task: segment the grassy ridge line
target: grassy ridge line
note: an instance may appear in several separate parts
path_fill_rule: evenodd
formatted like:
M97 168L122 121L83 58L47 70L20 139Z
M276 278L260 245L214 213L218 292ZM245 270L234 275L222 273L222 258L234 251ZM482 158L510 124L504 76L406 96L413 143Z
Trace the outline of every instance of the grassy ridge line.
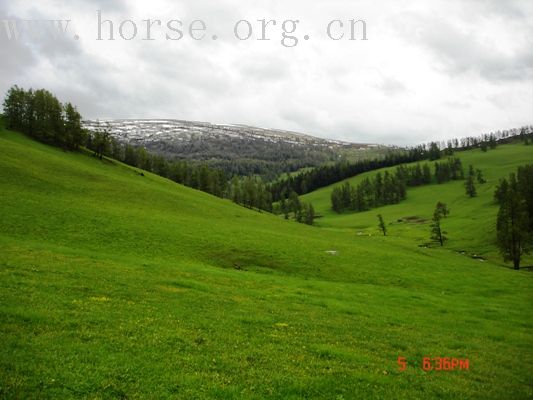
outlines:
M444 250L418 249L406 238L361 237L345 232L312 228L248 210L150 174L143 177L124 165L104 163L83 155L63 152L31 141L20 134L0 132L0 205L0 331L4 342L0 355L0 397L9 398L118 398L174 397L181 398L422 398L434 397L449 398L526 398L533 394L528 378L531 372L531 282L526 272L511 273ZM405 374L397 371L396 358L401 354L419 362L424 355L470 357L473 367L471 371L427 374L412 366ZM325 250L338 250L338 256L326 255ZM235 263L245 271L234 270Z
M478 196L472 199L466 196L463 181L454 181L439 185L435 184L408 189L407 199L399 204L376 208L365 212L337 214L331 210L330 196L332 189L343 182L302 196L302 200L313 203L318 214L324 216L316 220L318 226L368 234L378 233L376 214L382 214L389 226L389 235L410 239L415 245L429 242L430 219L437 201L443 201L451 208L451 216L442 222L449 238L446 247L456 251L464 251L480 255L499 265L504 265L495 245L495 224L498 207L493 200L494 191L500 179L515 171L518 166L530 163L533 159L533 147L520 144L505 144L483 154L479 149L455 153L460 158L465 169L471 164L482 170L487 183L482 185L476 184ZM366 177L374 176L378 171L394 171L394 167L366 173L346 180L355 186ZM526 257L524 265L533 264L533 257ZM416 217L410 223L408 217Z

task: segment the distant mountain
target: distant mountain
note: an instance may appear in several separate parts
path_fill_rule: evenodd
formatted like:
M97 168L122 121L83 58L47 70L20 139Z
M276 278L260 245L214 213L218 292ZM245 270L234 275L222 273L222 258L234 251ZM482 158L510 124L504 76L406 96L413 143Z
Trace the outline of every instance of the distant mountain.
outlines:
M190 121L170 120L114 119L116 120L84 120L84 127L90 130L106 129L119 141L136 146L143 146L149 151L158 153L166 157L193 161L204 162L213 167L224 169L227 173L241 175L258 174L270 179L280 174L343 159L356 160L388 151L387 147L370 144L363 144L317 138L309 135L287 131L253 127L242 125L224 125Z

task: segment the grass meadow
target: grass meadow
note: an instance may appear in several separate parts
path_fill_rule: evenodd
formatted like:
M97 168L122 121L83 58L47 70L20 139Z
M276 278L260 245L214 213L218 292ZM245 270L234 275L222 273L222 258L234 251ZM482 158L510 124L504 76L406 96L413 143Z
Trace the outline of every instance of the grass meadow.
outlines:
M165 398L188 399L371 399L375 398L442 399L525 399L533 397L532 273L504 268L491 241L496 209L490 196L499 177L533 158L533 147L507 145L487 153L475 152L460 154L464 165L471 163L482 169L488 181L475 199L467 199L460 182L409 189L406 202L361 214L334 215L329 209L329 188L305 196L323 216L314 228L247 209L155 176L110 160L100 161L86 154L70 153L38 143L18 133L0 130L0 397L7 399L116 399ZM451 240L444 249L419 247L429 236L427 222L396 222L412 215L427 221L437 200L448 202L452 215L443 222ZM424 356L469 359L469 370L425 371L420 367ZM388 238L378 235L376 212L382 213L390 225ZM399 355L408 359L408 368L401 372L397 363ZM485 262L469 257L473 251L486 257Z

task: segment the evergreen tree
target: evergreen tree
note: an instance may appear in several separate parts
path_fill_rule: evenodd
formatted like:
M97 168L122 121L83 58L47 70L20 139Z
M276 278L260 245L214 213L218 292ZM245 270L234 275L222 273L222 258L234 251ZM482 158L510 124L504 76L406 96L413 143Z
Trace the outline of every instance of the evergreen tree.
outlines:
M517 171L517 177L518 189L523 200L524 201L529 223L529 232L532 233L532 239L533 237L533 164L529 164L524 166L519 167Z
M448 239L445 237L441 227L441 217L442 219L441 211L437 208L436 208L433 215L431 227L431 239L441 244L439 246L443 246L445 241Z
M423 169L422 176L423 174L423 183L426 184L430 184L431 182L431 170L428 164L426 164L428 163L424 164Z
M495 149L497 145L497 142L495 137L494 134L491 133L489 139L489 146L491 149Z
M293 213L294 211L295 215L301 213L301 203L297 194L294 190L289 193L289 208Z
M228 198L229 197L234 203L243 205L244 201L243 200L244 197L242 191L241 184L241 180L237 177L236 176L232 178L230 185L229 194Z
M351 209L352 203L352 188L349 182L346 182L341 188L341 195L343 207L347 209Z
M127 144L125 148L124 162L129 165L132 166L136 167L139 165L138 160L137 152L135 148L129 144ZM179 180L175 179L174 180L180 183L183 183L183 180Z
M48 91L43 89L35 90L34 97L34 121L35 123L34 136L38 139L47 143L54 144L66 148L68 143L64 135L63 105Z
M265 185L261 182L259 187L259 191L260 195L259 196L260 202L258 208L265 211L270 212L273 210L272 205L273 202L271 193L266 189Z
M147 151L144 147L137 147L136 152L137 166L142 169L147 171L151 171L152 169L152 162L151 157ZM195 182L194 188L198 188L199 186L198 182Z
M519 269L522 255L529 250L531 243L531 231L528 230L529 226L528 215L525 202L520 193L516 176L513 172L509 177L509 181L505 193L499 193L503 200L498 213L496 226L497 232L497 244L505 261L512 261L515 269Z
M474 181L475 177L475 172L474 168L471 164L469 167L469 172L465 182L465 187L466 193L470 198L475 197L477 194Z
M431 141L429 150L428 152L429 160L432 161L439 159L440 159L441 155L440 149L438 143L434 142L432 142Z
M304 206L305 212L305 214L303 222L306 224L311 225L313 225L315 217L315 211L313 206L309 203L305 203L305 208Z
M298 223L302 223L304 221L305 217L305 205L302 203L300 203L298 207L294 210L295 219Z
M443 164L439 163L436 162L434 165L435 169L435 173L436 183L441 184L449 180L449 175L447 169Z
M21 130L34 138L35 128L35 102L34 93L32 89L25 92L24 91L23 110L23 115L22 126Z
M505 202L505 197L507 194L508 188L509 190L508 182L506 179L502 179L497 186L494 195L494 199L497 204L501 205Z
M105 129L98 129L92 136L92 145L94 153L94 156L102 160L104 155L108 154L110 145L110 137L109 132Z
M452 175L451 179L456 180L460 180L464 179L464 173L461 161L459 158L450 158L448 161L451 167L452 171Z
M289 207L288 207L286 198L282 198L280 202L280 210L286 220L289 219Z
M244 196L244 205L249 208L252 208L257 205L258 201L258 195L256 185L256 183L252 177L245 177L244 180L243 192Z
M450 211L446 204L439 201L436 205L436 207L435 211L440 217L441 218L445 218L449 215Z
M378 214L378 219L379 223L378 227L379 227L384 236L387 236L387 229L385 223L381 214Z
M219 197L223 197L227 191L228 187L228 178L223 170L211 170L215 177L215 180L217 183L215 187L216 189L212 194ZM270 192L268 191L267 201L269 199L268 207L268 211L272 211L272 197ZM266 187L265 190L266 193Z
M384 190L383 177L381 173L382 172L378 172L375 177L374 180L374 200L373 204L376 208L377 207L381 205L384 204L383 198L384 196Z
M365 211L369 208L366 194L365 193L364 187L362 185L358 185L355 191L354 196L354 204L355 210L360 211Z
M75 107L71 103L67 103L64 107L65 121L65 142L68 147L72 149L77 150L80 145L84 142L85 137L85 133L82 127L81 122L81 116Z
M344 210L344 205L343 201L342 190L340 187L335 187L337 188L334 188L331 194L331 202L333 211L337 212L338 213L342 213Z
M160 155L156 155L152 157L152 172L160 176L167 177L168 177L169 173L169 165L167 161L161 156ZM213 191L208 192L213 194Z
M120 160L120 161L125 162L125 148L117 139L113 138L111 138L111 155L113 159ZM168 171L167 174L168 176Z
M444 151L445 155L450 156L452 156L454 152L453 145L452 141L450 139L447 143L447 146L445 150Z
M8 129L23 129L24 112L25 94L24 90L15 85L9 89L7 93L3 103L4 115L6 119Z
M486 179L485 181L482 171L479 169L476 170L476 174L477 182L480 184L484 184L486 183Z
M413 182L413 186L423 185L423 174L422 169L419 163L417 163L415 167L410 171L412 171L411 176L412 174L411 182Z

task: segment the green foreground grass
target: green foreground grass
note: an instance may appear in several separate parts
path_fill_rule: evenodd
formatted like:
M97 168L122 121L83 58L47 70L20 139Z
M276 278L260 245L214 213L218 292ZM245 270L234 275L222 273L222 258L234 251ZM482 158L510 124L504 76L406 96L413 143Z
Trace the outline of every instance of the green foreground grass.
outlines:
M409 237L360 236L341 227L330 229L310 227L249 210L149 174L139 175L134 169L108 160L102 162L86 155L63 152L5 130L0 132L0 275L0 398L253 398L312 398L345 399L366 398L519 399L533 396L532 318L531 273L500 268L489 260L483 263L449 250L418 248ZM423 356L469 358L471 367L467 371L425 372L420 368ZM398 371L397 356L406 356L410 363L406 372Z

